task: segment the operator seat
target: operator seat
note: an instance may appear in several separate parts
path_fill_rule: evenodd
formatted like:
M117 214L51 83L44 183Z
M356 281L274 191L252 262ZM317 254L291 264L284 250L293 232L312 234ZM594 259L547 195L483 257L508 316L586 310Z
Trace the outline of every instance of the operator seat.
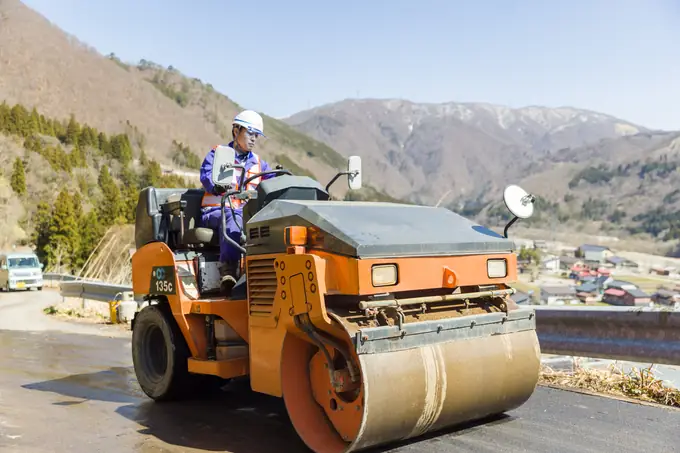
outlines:
M219 249L219 233L210 228L199 226L201 221L201 202L204 193L204 189L189 189L183 188L171 189L148 187L140 191L136 212L135 233L135 242L138 249L148 243L159 241L167 243L171 249Z

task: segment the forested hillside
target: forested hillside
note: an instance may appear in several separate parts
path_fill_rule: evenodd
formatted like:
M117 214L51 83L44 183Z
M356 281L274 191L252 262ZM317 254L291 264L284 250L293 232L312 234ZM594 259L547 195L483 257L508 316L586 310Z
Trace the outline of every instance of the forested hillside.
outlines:
M5 199L19 202L4 220L2 243L6 246L15 243L35 246L39 255L49 268L56 267L72 271L80 269L107 229L112 226L134 223L139 189L149 185L164 187L199 187L196 181L190 182L173 175L164 175L158 162L145 156L143 135L137 133L134 140L127 133L109 135L86 124L81 124L73 115L68 122L47 117L35 109L30 110L19 104L11 106L3 102L0 106L0 177L9 180L14 196ZM193 159L199 158L185 148L183 155Z

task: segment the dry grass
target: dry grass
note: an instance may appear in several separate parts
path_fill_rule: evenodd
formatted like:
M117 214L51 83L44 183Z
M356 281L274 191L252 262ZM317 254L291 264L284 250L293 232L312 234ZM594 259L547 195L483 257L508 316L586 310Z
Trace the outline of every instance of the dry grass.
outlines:
M78 276L88 279L92 279L104 281L113 284L131 284L131 260L130 249L134 249L134 225L125 225L123 226L115 226L109 229L102 238L88 259Z
M539 380L539 384L570 388L580 389L595 393L623 397L680 408L680 390L667 387L661 380L654 377L652 367L640 369L634 368L627 373L613 364L608 370L588 369L575 364L574 371L570 372L562 371L556 371L549 367L542 366Z
M108 304L99 302L83 303L81 299L77 298L65 298L63 301L55 305L50 305L43 310L45 314L66 320L75 320L82 322L100 324L110 324L110 318Z

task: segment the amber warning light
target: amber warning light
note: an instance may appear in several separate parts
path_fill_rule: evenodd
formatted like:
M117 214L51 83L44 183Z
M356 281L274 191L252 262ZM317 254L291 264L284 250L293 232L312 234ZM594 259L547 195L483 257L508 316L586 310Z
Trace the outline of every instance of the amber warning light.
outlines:
M307 228L300 226L291 226L285 228L284 233L284 241L287 246L304 246L307 242Z

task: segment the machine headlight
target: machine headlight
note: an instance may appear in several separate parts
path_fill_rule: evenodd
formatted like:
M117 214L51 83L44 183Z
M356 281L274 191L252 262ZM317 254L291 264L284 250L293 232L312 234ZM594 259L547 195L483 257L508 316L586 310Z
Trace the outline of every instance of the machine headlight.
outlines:
M374 287L395 285L397 282L397 266L394 264L390 264L388 265L376 265L372 267L372 283Z
M489 278L501 278L507 276L507 263L506 259L488 259L487 262L487 274Z

